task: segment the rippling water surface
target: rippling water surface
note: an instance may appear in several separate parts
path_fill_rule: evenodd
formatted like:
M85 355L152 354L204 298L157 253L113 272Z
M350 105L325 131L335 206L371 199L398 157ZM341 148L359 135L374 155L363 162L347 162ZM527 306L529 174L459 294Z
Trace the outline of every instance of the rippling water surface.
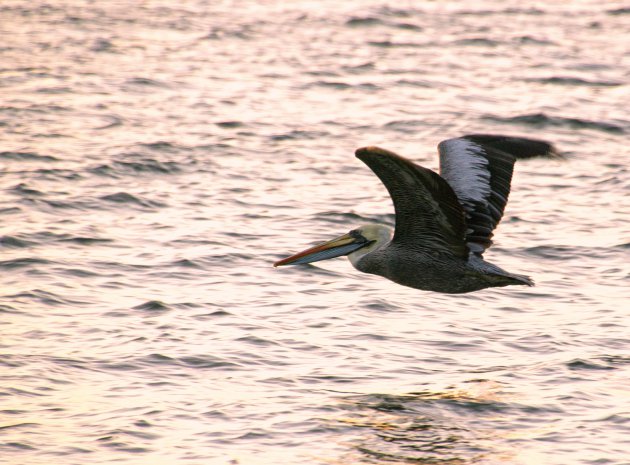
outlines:
M0 4L0 125L2 298L0 304L0 463L23 464L131 463L260 464L630 464L630 346L628 328L630 221L628 37L630 10L624 2L479 2L307 1L210 1L24 2L8 0ZM456 297L418 291L357 272L342 258L312 266L272 269L273 260L366 222L394 222L391 201L374 175L352 155L357 146L380 145L436 169L435 146L440 140L471 132L503 133L538 137L555 142L567 161L531 160L517 166L510 203L487 259L513 272L532 275L538 287L493 289Z

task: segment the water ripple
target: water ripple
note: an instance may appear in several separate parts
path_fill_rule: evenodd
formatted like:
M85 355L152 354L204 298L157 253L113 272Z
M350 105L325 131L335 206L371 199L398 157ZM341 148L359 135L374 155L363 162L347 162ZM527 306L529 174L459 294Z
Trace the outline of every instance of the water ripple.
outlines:
M137 206L148 208L164 207L167 205L161 202L152 200L144 199L136 195L133 195L127 192L117 192L117 193L105 195L99 198L102 200L113 203Z
M604 87L616 87L624 84L618 81L598 80L590 80L577 77L563 76L551 76L553 77L537 78L532 78L524 79L525 82L529 82L546 84L550 84L572 86L581 86Z
M37 153L33 152L16 152L4 151L0 153L0 160L25 161L35 161L54 162L59 160L51 155L41 155Z
M516 123L534 127L561 126L577 129L591 129L616 134L622 134L627 132L627 128L617 124L600 121L594 121L585 119L549 116L543 113L536 113L532 114L528 114L511 117L501 117L490 115L483 116L484 119L501 123Z
M540 3L532 6L516 0L403 4L378 0L263 2L153 1L90 2L33 0L0 4L0 20L7 39L0 46L2 204L0 327L1 458L18 463L141 463L370 464L404 463L561 465L622 462L627 459L628 302L628 218L627 101L627 10L621 2ZM488 258L503 268L534 275L539 287L490 289L457 297L412 290L356 271L344 258L302 267L272 269L273 259L367 223L395 224L391 201L378 179L351 155L357 146L387 146L435 169L439 140L469 132L501 133L507 129L554 142L569 158L563 163L533 159L517 166L506 216Z

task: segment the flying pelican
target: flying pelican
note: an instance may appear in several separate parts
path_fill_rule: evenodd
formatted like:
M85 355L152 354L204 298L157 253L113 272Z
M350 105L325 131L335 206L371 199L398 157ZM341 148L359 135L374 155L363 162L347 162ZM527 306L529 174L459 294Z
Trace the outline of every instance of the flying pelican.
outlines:
M501 219L509 194L515 160L536 157L561 158L552 145L542 140L497 135L472 134L439 142L440 175L387 150L377 147L366 147L356 150L356 156L371 168L384 184L393 200L396 218L393 236L390 228L379 224L364 225L330 241L322 243L277 262L273 266L304 264L346 255L358 271L382 276L401 285L424 290L446 293L466 293L486 288L513 285L533 286L532 280L527 276L510 273L484 260L482 255L492 244L493 231Z

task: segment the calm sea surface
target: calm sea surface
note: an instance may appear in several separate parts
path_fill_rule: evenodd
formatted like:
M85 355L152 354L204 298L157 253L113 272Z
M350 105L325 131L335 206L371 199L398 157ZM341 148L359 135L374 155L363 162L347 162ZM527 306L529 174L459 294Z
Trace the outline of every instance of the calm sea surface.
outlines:
M5 1L0 4L0 280L0 464L278 464L621 465L630 463L630 143L630 9L627 2L591 0L567 2L477 1L167 1ZM492 289L456 297L413 290L355 271L344 258L307 266L272 269L274 260L367 222L393 223L393 208L383 185L352 153L358 146L380 145L436 169L436 145L440 140L472 132L503 133L552 140L567 161L531 160L517 165L511 200L487 258L510 271L533 276L538 287Z

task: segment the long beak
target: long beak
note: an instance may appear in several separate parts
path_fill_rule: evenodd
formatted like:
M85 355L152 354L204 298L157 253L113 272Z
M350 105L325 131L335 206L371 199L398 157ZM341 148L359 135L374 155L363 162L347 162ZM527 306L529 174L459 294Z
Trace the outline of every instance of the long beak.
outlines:
M274 263L274 267L289 265L305 264L337 257L348 254L370 243L362 235L351 232L343 235L327 242L322 243Z

